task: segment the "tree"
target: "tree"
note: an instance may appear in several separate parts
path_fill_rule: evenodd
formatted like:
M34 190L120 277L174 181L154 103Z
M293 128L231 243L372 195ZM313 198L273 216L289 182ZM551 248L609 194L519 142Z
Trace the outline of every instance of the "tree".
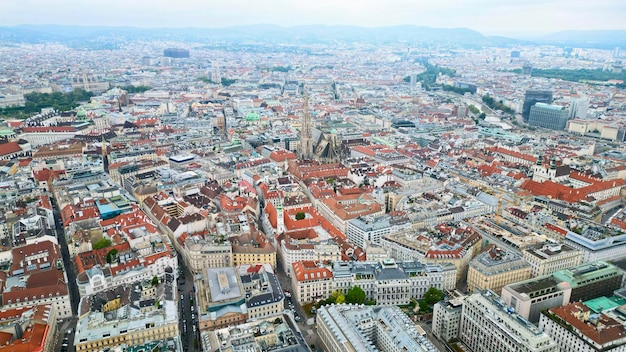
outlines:
M480 110L474 105L469 105L468 109L474 114L479 114L480 112Z
M420 300L419 303L419 311L420 313L424 313L428 311L429 310L429 306L427 302L424 300Z
M229 86L235 83L236 83L237 80L235 79L229 79L222 77L221 80L221 84L224 86Z
M156 276L153 277L151 282L152 286L157 286L159 281L158 277Z
M430 287L426 292L424 295L424 300L427 304L431 306L440 301L443 300L444 294L443 296L443 292L435 287Z
M364 304L366 300L366 293L358 286L352 286L347 292L346 297L346 301L347 303L358 304Z
M108 252L106 257L107 263L111 264L116 258L118 251L119 250L115 249L116 248L112 249Z
M297 220L301 220L305 219L306 215L305 212L297 212L295 215L295 219Z
M484 112L479 115L479 119L484 120L486 118L486 114Z
M94 250L97 250L111 246L112 243L111 240L110 240L106 238L103 238L98 241L92 246Z

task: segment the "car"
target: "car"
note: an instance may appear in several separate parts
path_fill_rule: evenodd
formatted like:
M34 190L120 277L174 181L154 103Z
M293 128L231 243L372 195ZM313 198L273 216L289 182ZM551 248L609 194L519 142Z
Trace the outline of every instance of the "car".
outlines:
M181 301L184 300L184 294L181 294L180 297Z

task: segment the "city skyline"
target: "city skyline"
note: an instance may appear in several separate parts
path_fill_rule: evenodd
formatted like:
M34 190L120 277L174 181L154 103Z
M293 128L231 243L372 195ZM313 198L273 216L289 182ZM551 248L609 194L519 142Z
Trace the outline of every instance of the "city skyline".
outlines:
M182 28L187 27L210 28L262 24L272 24L288 27L300 25L350 25L366 27L378 27L402 25L412 25L445 28L466 27L488 35L523 36L537 36L567 30L611 30L624 29L623 20L626 14L626 3L610 0L600 0L592 3L587 1L545 0L503 2L490 0L459 0L427 1L393 0L389 2L343 0L336 1L322 0L314 2L283 0L260 2L245 0L236 0L225 3L188 0L176 3L164 0L127 2L116 0L78 3L66 0L56 1L52 7L47 1L37 0L20 1L8 0L0 3L0 26L10 26L24 24L49 24L90 26L171 27Z

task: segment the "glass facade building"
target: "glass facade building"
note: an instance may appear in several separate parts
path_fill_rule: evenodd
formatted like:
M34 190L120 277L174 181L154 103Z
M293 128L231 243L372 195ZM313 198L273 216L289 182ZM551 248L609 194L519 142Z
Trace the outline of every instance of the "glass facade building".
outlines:
M567 127L567 123L569 119L569 112L566 107L541 103L537 103L531 107L528 122L531 126L535 126L555 130L563 130Z

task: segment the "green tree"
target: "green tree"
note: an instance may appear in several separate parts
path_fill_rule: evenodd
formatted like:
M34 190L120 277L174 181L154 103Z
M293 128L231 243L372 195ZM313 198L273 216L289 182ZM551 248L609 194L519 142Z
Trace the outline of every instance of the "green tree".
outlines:
M355 285L350 288L347 292L346 297L346 301L347 303L358 304L364 304L366 300L366 294L360 287Z
M159 280L157 276L155 276L153 277L151 282L152 286L157 286L159 282Z
M424 313L429 311L430 308L428 304L425 300L420 300L419 303L419 309L420 313Z
M110 240L106 238L102 238L94 244L93 244L92 248L95 250L97 250L111 246L112 243L111 240Z
M440 301L443 300L444 294L443 296L443 292L435 287L430 287L426 292L424 295L424 300L427 304L431 306Z
M306 215L305 212L297 212L295 215L295 219L297 220L301 220L305 219Z
M224 86L229 86L235 83L236 83L237 80L235 79L229 79L222 77L221 80L221 84Z
M468 107L471 113L475 114L479 114L480 112L480 111L477 107L473 105L469 105L469 107Z
M107 263L111 264L116 258L117 254L118 254L118 250L114 248L115 249L112 249L108 252L106 257Z
M482 113L478 116L480 120L484 120L486 118L486 114L484 112Z
M130 86L119 87L123 90L124 90L129 93L142 93L144 92L152 89L153 88L149 86L139 85L141 86L136 86L128 85Z

